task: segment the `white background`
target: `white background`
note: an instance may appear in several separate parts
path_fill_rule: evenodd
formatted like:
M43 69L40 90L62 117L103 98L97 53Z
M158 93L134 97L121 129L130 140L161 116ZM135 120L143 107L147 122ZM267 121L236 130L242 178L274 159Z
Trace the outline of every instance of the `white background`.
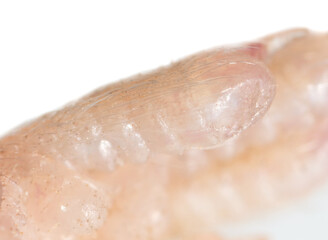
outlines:
M54 109L100 86L136 73L154 68L200 50L223 44L240 42L259 37L269 33L293 27L304 27L324 31L328 29L327 8L324 1L256 1L160 1L85 1L55 0L30 1L0 0L0 134L22 122ZM303 205L312 215L307 215L299 212L286 218L265 223L263 228L274 232L278 239L327 239L327 232L325 224L328 220L324 212L328 212L327 207L317 207L321 205L327 206L327 193L321 197L314 198L319 202ZM256 228L261 227L259 223Z
M100 86L140 72L154 68L200 50L223 44L250 40L266 34L288 28L302 26L317 30L327 30L327 7L314 1L307 3L288 1L207 1L110 1L60 0L52 1L46 0L34 1L0 0L0 134L27 120L54 109Z

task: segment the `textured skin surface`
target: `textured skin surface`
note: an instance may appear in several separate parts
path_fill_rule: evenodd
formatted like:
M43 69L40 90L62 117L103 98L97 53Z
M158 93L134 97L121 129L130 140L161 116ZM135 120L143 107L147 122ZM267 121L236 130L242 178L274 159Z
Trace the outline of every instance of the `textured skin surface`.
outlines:
M325 110L328 102L328 76L327 71L328 39L326 34L312 34L305 30L294 30L267 37L257 42L233 48L219 48L197 54L166 67L107 86L94 92L56 112L52 112L21 127L0 140L0 207L0 239L19 240L57 239L61 240L114 239L222 239L215 228L221 224L232 223L269 211L305 194L325 180L328 168L328 123L328 114ZM239 239L266 239L270 237L260 234Z

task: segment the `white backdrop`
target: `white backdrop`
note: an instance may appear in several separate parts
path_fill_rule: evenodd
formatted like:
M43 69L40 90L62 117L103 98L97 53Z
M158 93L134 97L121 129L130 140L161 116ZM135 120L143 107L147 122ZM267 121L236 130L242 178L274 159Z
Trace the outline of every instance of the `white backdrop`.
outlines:
M190 1L92 1L78 0L34 1L0 0L0 134L22 122L54 109L100 86L136 73L154 68L200 50L227 43L234 43L259 37L269 33L293 27L306 27L316 30L328 31L327 20L327 8L324 1L240 1ZM328 239L323 224L322 216L327 216L328 208L321 209L312 203L306 209L315 207L314 215L301 217L296 214L284 221L278 220L273 223L268 223L269 229L276 229L279 239ZM327 193L322 197L317 198L326 206ZM307 230L300 232L296 229ZM305 223L302 219L309 219ZM291 228L295 224L300 226ZM313 219L317 219L314 224Z
M154 68L200 50L223 44L249 40L276 31L293 27L302 26L317 30L327 30L327 11L323 0L321 5L311 0L311 4L299 2L295 5L290 1L204 1L88 1L82 0L30 1L0 0L0 134L25 121L62 105L100 86L136 73Z

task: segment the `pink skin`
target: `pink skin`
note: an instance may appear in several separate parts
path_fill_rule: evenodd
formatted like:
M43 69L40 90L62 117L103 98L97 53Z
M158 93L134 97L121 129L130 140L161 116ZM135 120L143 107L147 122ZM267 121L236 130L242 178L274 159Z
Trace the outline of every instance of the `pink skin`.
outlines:
M294 30L265 38L256 43L247 44L243 47L228 49L216 49L197 54L166 67L103 88L56 112L45 115L7 135L0 141L1 183L0 239L12 240L65 239L79 240L96 239L223 239L214 232L217 225L231 223L271 210L305 194L325 180L328 168L327 156L328 152L327 135L328 114L323 110L328 102L327 73L328 42L327 35L315 35L303 30ZM259 235L244 239L266 239Z

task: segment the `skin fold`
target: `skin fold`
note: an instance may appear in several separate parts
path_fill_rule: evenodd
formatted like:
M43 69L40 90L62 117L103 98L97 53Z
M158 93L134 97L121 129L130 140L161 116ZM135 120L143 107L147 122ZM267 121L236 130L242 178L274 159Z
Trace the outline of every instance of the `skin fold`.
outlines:
M154 71L138 75L99 89L62 109L45 115L14 130L0 140L0 240L73 240L180 239L236 240L271 239L265 232L250 236L228 237L219 230L226 224L234 224L275 211L306 195L325 182L328 170L328 59L328 35L315 33L302 29L295 29L272 35L253 42L238 46L213 49L196 54Z

